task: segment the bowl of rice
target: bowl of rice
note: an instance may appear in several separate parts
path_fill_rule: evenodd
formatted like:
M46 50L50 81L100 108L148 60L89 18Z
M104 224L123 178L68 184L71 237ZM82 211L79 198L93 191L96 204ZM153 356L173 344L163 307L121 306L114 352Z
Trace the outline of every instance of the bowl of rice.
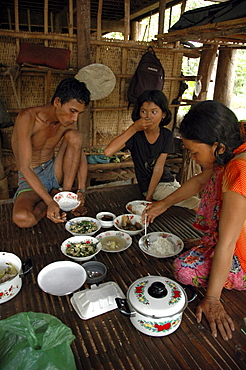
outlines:
M134 201L128 202L126 205L126 209L129 213L138 215L142 216L142 214L144 210L147 205L153 203L149 201L140 200L136 200Z
M67 239L62 243L61 248L62 253L67 257L72 259L76 261L87 261L91 259L97 254L99 253L102 247L101 243L95 238L91 236L74 236Z
M174 256L178 254L183 250L184 244L182 240L177 236L170 233L164 232L152 232L154 233L149 233L139 239L139 246L142 251L147 254L153 257L160 258L166 258Z
M84 235L89 236L93 235L98 231L100 230L101 226L101 225L100 221L94 218L88 217L77 217L68 221L65 225L65 229L73 235L79 235L77 236Z

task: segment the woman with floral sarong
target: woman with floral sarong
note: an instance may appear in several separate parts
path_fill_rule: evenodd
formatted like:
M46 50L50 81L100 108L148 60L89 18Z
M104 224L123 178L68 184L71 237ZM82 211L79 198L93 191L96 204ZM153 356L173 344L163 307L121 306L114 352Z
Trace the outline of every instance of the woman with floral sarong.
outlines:
M200 207L197 214L194 226L204 233L197 245L179 256L174 262L174 275L181 283L207 287L205 298L198 305L196 311L197 322L201 322L203 312L208 321L213 335L217 338L217 332L220 332L224 340L232 339L232 332L235 328L232 319L226 312L220 300L222 288L242 290L246 290L246 144L240 132L240 126L236 117L232 111L221 103L214 101L205 101L197 104L188 112L181 123L180 131L184 145L190 152L191 158L201 165L203 171L186 182L174 193L162 200L147 206L145 213L149 222L153 222L154 218L177 202L198 192L203 191Z

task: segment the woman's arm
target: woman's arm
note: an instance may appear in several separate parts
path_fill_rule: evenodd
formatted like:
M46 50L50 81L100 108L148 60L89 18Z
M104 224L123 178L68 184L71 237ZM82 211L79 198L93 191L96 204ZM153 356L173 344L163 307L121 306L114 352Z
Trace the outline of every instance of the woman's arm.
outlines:
M188 180L188 181L184 183L181 187L164 199L150 204L146 207L147 219L148 222L153 222L155 218L159 215L164 212L173 205L181 201L189 198L204 189L210 177L212 170L205 169L204 171Z
M158 158L154 167L151 179L149 184L148 191L146 198L147 201L151 201L152 199L153 194L160 180L164 170L164 166L166 161L167 155L167 153L162 153Z
M232 320L226 313L220 300L222 289L229 274L236 243L243 227L246 217L246 197L233 191L228 191L223 194L223 202L219 225L219 239L215 249L212 267L209 279L206 295L202 302L198 305L196 314L198 322L200 322L202 317L202 313L204 313L210 325L212 333L216 338L218 330L225 341L232 337L232 330L234 330L234 325Z

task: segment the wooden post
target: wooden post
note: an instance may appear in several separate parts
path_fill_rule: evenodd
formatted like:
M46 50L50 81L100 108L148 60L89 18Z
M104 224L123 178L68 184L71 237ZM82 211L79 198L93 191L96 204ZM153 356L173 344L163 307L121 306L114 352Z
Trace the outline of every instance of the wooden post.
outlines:
M164 23L165 13L166 5L167 1L165 0L160 0L159 3L159 13L158 30L158 34L163 34L164 32ZM161 46L162 42L161 39L158 38L158 46Z
M237 49L228 48L220 49L219 54L217 70L215 85L214 94L214 99L224 104L229 107L230 107L231 100L233 92L234 83L235 69L235 65L237 53Z
M101 40L102 26L102 14L103 0L99 0L98 5L97 23L97 40L99 41ZM96 63L100 63L100 45L98 45L96 49Z
M18 4L18 0L14 0L14 11L15 27L15 31L18 32L19 32L19 19ZM20 42L19 38L16 38L16 41L17 53L18 55L20 48Z
M1 135L0 138L0 199L7 199L9 198L8 183L7 179L5 175L3 163L2 147L1 142Z
M139 31L140 25L138 21L132 21L130 24L130 39L134 41L138 41L139 39Z
M215 62L217 50L218 50L218 46L216 45L205 45L203 46L208 48L207 49L203 49L201 53L200 61L198 71L198 75L201 76L201 80L202 88L200 93L198 97L194 96L193 99L196 100L206 100L212 74Z
M48 0L44 0L44 34L47 35L48 33ZM45 40L44 43L45 46L48 46L48 40Z
M68 18L69 22L68 27L69 32L69 36L73 37L73 26L74 28L73 21L73 0L69 0L69 14ZM69 48L71 52L71 56L72 54L73 48L73 44L71 41L69 44Z
M76 0L77 8L77 47L78 51L77 56L78 69L90 64L90 31L91 27L90 16L90 0ZM90 107L88 107L84 113L79 116L78 123L78 127L79 131L83 134L84 142L84 146L88 146L90 142L90 131L91 133L90 126Z

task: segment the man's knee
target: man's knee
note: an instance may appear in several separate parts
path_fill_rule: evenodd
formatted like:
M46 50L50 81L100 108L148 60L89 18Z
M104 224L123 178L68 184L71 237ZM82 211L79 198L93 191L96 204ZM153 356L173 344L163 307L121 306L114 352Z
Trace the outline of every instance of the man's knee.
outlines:
M79 147L79 149L82 145L83 140L82 139L82 135L79 131L75 130L69 130L64 134L66 141L67 139L68 144L73 146L74 147Z
M37 221L33 213L30 212L26 210L22 210L20 211L14 212L12 216L12 219L15 224L21 228L27 228L35 226L37 223Z

